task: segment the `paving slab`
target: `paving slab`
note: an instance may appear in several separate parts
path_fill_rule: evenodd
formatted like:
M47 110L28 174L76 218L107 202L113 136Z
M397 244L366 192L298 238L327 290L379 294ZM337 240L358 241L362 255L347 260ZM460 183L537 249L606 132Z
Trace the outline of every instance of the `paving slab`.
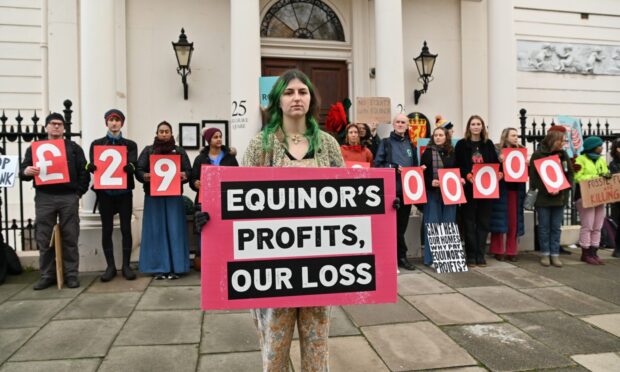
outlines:
M492 371L505 371L526 370L570 366L574 364L570 359L557 353L512 325L505 323L497 323L493 324L484 324L447 327L443 329L449 336Z
M460 273L437 273L425 267L424 272L436 279L453 288L487 286L500 285L501 283L479 272L471 271Z
M566 355L601 352L616 351L620 350L620 338L616 337L598 329L589 324L578 319L567 315L560 311L553 311L549 312L525 313L504 315L505 319L531 336L559 353Z
M37 300L7 301L0 305L0 328L40 327L44 325L55 315L71 301L71 299L51 299L47 300Z
M125 319L111 318L107 319L73 320L65 320L51 321L35 335L15 354L11 357L9 361L27 361L101 357L105 356L114 339L125 321Z
M22 284L26 285L28 284L32 284L40 278L40 271L25 271L18 275L9 275L7 276L5 284Z
M100 318L115 318L128 317L136 306L141 294L136 292L123 292L119 293L84 293L79 296L58 314L54 319L77 319Z
M152 280L151 286L159 287L180 286L197 286L201 285L201 273L194 270L192 270L188 273L180 276L180 278L172 280Z
M445 325L463 324L482 323L499 322L504 321L498 316L459 293L452 293L450 294L420 295L416 296L408 296L404 298L437 325Z
M27 341L39 328L20 328L18 329L0 329L0 365L7 359Z
M370 346L368 342L365 338L361 337L330 337L328 342L329 352L329 368L330 372L347 372L356 371L389 372L389 370L382 360ZM291 346L290 356L295 371L302 371L301 364L300 346L298 341L294 341Z
M502 269L513 269L518 267L510 262L495 260L493 256L486 256L487 267L483 267L477 266L472 268L472 271L481 272Z
M259 338L257 332L254 322L249 312L242 314L238 313L228 314L206 314L203 319L202 338L200 348L200 353L213 353L234 352L251 351L260 350ZM236 331L231 332L232 328Z
M10 299L15 300L36 300L47 299L70 298L74 298L84 291L94 280L96 278L95 274L87 273L89 274L80 274L78 278L81 287L75 288L69 288L65 287L60 290L55 286L42 290L33 291L32 286L27 286L17 294Z
M198 358L198 345L168 345L166 346L115 346L111 348L109 353L102 363L98 371L99 372L137 371L162 372L195 372Z
M100 364L102 359L96 358L90 358L88 359L56 360L52 361L40 361L18 362L10 362L5 364L0 368L0 372L21 372L25 371L32 372L73 372L77 371L82 372L95 372Z
M429 369L477 365L476 361L463 349L448 337L437 327L429 322L417 322L374 326L361 328L363 333L372 346L392 371L407 371L415 369Z
M620 337L620 313L616 313L614 314L609 314L597 315L582 317L581 319L616 336L616 337Z
M0 303L1 303L7 300L27 286L28 285L23 283L9 284L5 284L7 283L0 285Z
M435 369L431 371L435 372L484 372L488 371L488 370L482 367L464 367L462 368L439 369Z
M137 311L133 312L123 327L120 333L114 342L114 346L145 345L162 345L199 343L201 335L202 312L198 310L173 310L171 311Z
M551 307L524 294L516 290L506 286L491 286L485 287L460 288L459 291L468 297L488 308L496 313L502 313L523 312L536 311L551 310Z
M562 310L572 315L583 315L598 314L620 312L620 307L616 305L599 299L569 287L555 287L531 289L524 289L523 292L530 296L534 297L552 306Z
M521 268L514 267L510 269L500 269L479 271L482 273L500 282L513 288L534 288L556 286L562 286L563 284L540 275L535 274Z
M595 372L599 372L620 371L620 353L600 353L596 354L573 355L571 358L578 363L586 368L590 371Z
M450 293L455 291L441 282L422 272L417 272L404 275L398 275L398 293L403 296L408 295L430 294L443 293Z
M200 309L200 302L201 294L200 287L194 286L162 287L154 287L150 286L146 291L140 300L136 308L138 310L175 310L196 309Z
M409 303L399 296L397 303L377 304L364 304L343 306L344 310L358 327L383 324L388 324L404 322L413 322L426 320L426 317L413 307Z
M115 278L108 282L102 282L97 278L89 288L87 292L92 293L108 293L131 292L143 292L149 285L152 280L152 276L144 276L141 274L136 274L138 275L136 279L130 281L126 280L119 275L118 274Z
M345 336L360 335L361 333L358 327L355 326L344 311L340 306L331 306L329 337ZM293 339L298 339L298 329L299 328L295 327Z
M222 371L231 372L261 371L262 363L261 353L257 351L253 352L242 352L218 354L209 354L201 355L199 361L197 371L202 372Z

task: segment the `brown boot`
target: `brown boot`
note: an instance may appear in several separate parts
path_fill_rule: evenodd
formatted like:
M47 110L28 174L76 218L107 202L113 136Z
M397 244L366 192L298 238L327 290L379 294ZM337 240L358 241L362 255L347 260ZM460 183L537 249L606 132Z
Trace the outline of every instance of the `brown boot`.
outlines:
M551 264L556 267L562 267L563 265L560 259L559 260L559 256L552 256L550 257L551 261Z
M592 250L590 247L586 248L582 247L582 250L581 261L594 265L598 265L598 263L594 258L592 255Z
M590 248L592 252L592 256L597 263L597 264L602 265L604 265L604 263L600 258L597 253L597 252L599 248L597 247L592 247Z

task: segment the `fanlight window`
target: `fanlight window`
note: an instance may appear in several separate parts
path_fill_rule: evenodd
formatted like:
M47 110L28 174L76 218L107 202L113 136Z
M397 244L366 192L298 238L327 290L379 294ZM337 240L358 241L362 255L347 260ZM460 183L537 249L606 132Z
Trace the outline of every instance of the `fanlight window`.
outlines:
M280 0L269 9L262 22L261 27L261 37L291 38L325 40L345 41L342 25L338 17L332 9L320 0Z

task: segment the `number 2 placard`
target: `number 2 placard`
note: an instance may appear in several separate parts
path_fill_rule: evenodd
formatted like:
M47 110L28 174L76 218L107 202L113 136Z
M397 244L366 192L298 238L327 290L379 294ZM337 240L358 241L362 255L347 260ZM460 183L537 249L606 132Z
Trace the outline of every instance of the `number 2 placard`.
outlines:
M127 189L127 173L122 169L127 163L127 150L125 146L94 146L94 164L97 168L94 174L94 188L98 190L107 189Z
M65 145L63 140L49 140L33 142L31 150L32 154L33 166L39 168L40 172L35 178L35 185L44 185L66 183L70 181L66 154Z
M181 169L180 164L181 160L180 155L154 155L150 155L150 175L151 179L150 184L150 192L151 196L177 196L181 195L181 184L180 173Z

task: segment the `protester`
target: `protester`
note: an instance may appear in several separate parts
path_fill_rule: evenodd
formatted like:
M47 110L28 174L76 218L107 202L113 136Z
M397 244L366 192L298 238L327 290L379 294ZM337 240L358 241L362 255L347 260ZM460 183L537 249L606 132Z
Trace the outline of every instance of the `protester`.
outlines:
M579 182L601 177L611 177L604 155L602 157L602 150L603 141L600 137L594 136L590 136L584 140L582 154L576 158L575 163L580 165L580 169L574 173L574 177L576 188L575 197L576 205L580 218L581 227L580 232L579 244L582 250L581 260L589 264L602 265L603 261L598 256L597 252L599 248L601 236L601 229L606 215L605 204L588 208L584 208Z
M357 123L358 130L359 132L360 144L370 150L370 148L372 145L371 131L369 126L365 123ZM374 155L373 153L373 157L374 159ZM372 150L371 153L372 155Z
M346 134L344 144L340 146L343 158L346 161L352 161L361 162L372 163L373 159L373 156L370 150L360 143L360 137L359 132L358 125L354 124L349 124L346 128Z
M405 205L403 202L403 196L401 176L401 168L417 166L418 164L416 147L411 143L407 130L409 119L403 114L397 114L393 120L393 130L390 134L389 138L383 139L380 143L374 163L375 167L395 168L396 190L400 205L397 211L397 260L398 266L410 270L415 270L414 265L408 261L406 254L408 249L405 239L405 234L409 221L412 205Z
M113 220L115 213L119 214L122 237L122 276L128 280L133 280L137 277L130 266L132 247L131 221L133 206L134 175L137 161L137 146L135 142L123 137L121 130L125 122L125 116L120 110L112 109L105 113L104 118L108 130L106 136L92 142L89 151L90 162L87 169L92 173L98 169L94 164L94 146L121 146L127 157L127 163L122 169L127 175L127 184L124 189L104 190L96 190L98 207L102 225L102 246L107 265L106 270L99 279L103 282L107 282L117 275L114 256L112 236L113 232Z
M39 253L39 263L41 278L34 286L33 290L42 290L55 284L57 280L56 276L55 251L50 245L54 226L59 221L62 240L62 261L64 276L64 282L68 288L76 288L80 286L78 279L79 264L78 240L80 231L78 210L80 197L87 191L90 180L90 176L86 168L86 159L82 148L73 141L65 139L64 144L69 177L69 182L44 185L37 185L33 182L35 190L35 219L36 223L35 236ZM60 113L51 113L45 119L45 129L49 140L63 140L65 120ZM41 174L41 166L37 165L33 166L32 146L27 149L20 168L20 176L23 180L28 181Z
M554 155L558 155L561 162L563 171L569 183L573 184L573 168L569 156L563 149L564 137L566 136L560 131L549 131L541 142L539 147L530 158L529 172L530 184L530 188L538 190L535 206L537 217L538 240L540 248L541 256L540 263L546 267L552 265L558 267L562 267L562 263L559 258L560 250L561 227L562 223L564 208L570 201L569 193L570 189L560 191L548 192L537 171L534 162L535 160Z
M499 183L500 199L492 201L492 212L490 222L491 241L490 246L490 253L494 254L496 260L502 261L505 258L510 261L517 261L518 248L517 237L524 235L524 210L523 205L526 193L524 182L506 182L500 179ZM502 132L499 147L500 154L503 148L522 148L523 146L518 143L518 133L515 128L507 127Z
M427 195L427 202L424 206L423 219L424 225L431 223L450 223L456 222L456 205L445 205L441 196L438 171L443 168L454 168L454 150L452 145L450 131L443 127L438 127L433 131L431 139L423 154L421 156L420 164L426 167L424 170L424 178ZM426 229L423 229L424 239L424 264L428 266L432 265L433 261L432 255L426 233ZM460 180L465 183L464 179Z
M610 151L611 160L608 167L611 174L615 174L620 173L620 138L618 138L613 141ZM611 207L611 215L616 223L616 225L620 225L620 202L614 202ZM615 243L615 247L614 251L611 256L615 257L620 258L620 228L616 229Z
M455 149L455 166L460 168L461 174L468 181L464 186L464 191L467 203L461 205L460 210L463 223L467 261L469 267L478 266L486 267L485 252L486 242L489 231L489 225L493 199L473 199L473 177L472 170L474 164L489 164L500 163L494 144L488 137L488 133L483 119L479 115L474 115L469 118L466 126L465 137L457 142Z
M317 115L319 104L316 92L308 77L299 70L289 70L282 74L271 89L267 110L269 117L267 126L252 139L247 149L242 162L244 166L299 167L344 167L344 162L337 142L331 135L319 130ZM318 307L253 309L252 314L259 333L264 371L287 371L289 364L289 352L296 322L299 333L301 353L301 368L305 371L328 371L328 340L330 313L330 307Z
M151 196L150 191L151 183L150 155L168 155L177 154L181 156L181 164L180 175L182 183L187 183L191 174L191 164L184 149L175 144L171 125L164 120L157 127L156 135L153 145L145 147L138 158L136 177L143 185L145 194L144 205L141 248L140 252L139 267L141 272L154 274L156 279L177 279L179 274L189 272L189 256L187 227L185 209L182 194L177 196Z

